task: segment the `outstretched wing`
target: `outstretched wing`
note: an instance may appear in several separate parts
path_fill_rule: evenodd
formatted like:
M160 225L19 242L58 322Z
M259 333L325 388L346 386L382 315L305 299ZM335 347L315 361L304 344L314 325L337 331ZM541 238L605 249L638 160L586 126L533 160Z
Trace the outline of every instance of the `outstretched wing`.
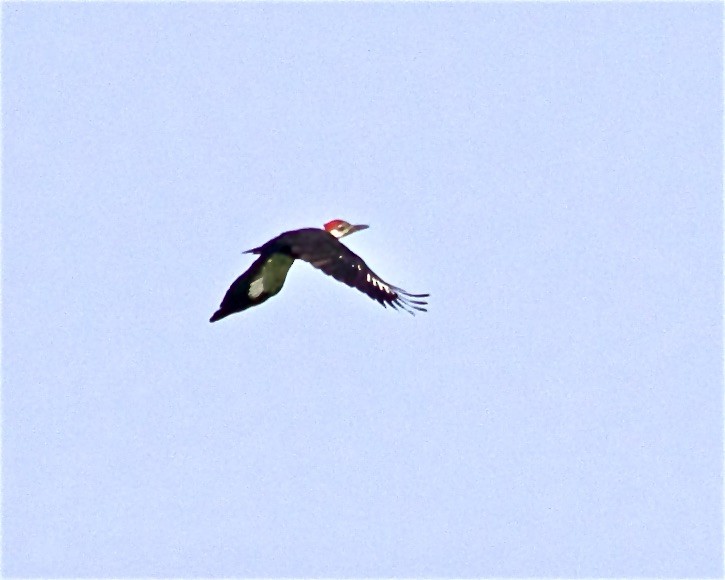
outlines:
M427 301L421 299L427 298L430 294L413 294L385 282L371 270L361 258L331 236L328 244L297 244L292 243L290 249L293 256L309 263L326 274L331 276L337 280L357 289L386 307L389 305L395 309L400 308L412 314L416 311L426 311Z
M287 273L293 262L293 258L283 254L274 253L261 256L244 273L235 280L227 291L217 311L212 316L209 322L214 322L232 314L262 303L279 292L284 284Z

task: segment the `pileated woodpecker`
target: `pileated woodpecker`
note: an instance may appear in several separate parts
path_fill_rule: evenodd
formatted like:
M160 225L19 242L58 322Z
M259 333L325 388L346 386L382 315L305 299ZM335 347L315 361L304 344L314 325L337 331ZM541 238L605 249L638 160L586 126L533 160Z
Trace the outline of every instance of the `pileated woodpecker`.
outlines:
M209 322L214 322L232 314L262 303L278 293L282 288L289 270L295 259L304 260L341 282L356 288L384 306L389 305L395 309L400 308L412 314L416 311L426 311L427 302L420 299L427 298L430 294L411 294L382 280L367 266L363 260L339 241L342 237L367 228L367 225L352 225L342 220L336 219L325 224L324 229L307 228L285 232L258 247L244 252L260 255L247 271L236 279L226 293L218 310L212 316Z

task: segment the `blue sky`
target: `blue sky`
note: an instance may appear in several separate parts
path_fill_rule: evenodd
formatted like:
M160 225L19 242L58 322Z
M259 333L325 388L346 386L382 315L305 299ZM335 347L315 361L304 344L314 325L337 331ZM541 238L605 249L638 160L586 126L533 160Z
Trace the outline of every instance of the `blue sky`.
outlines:
M722 6L716 3L566 4L238 4L4 3L3 11L3 278L3 573L7 576L450 577L719 576L723 573L722 166ZM208 324L230 282L253 262L241 253L288 229L320 225L335 217L372 227L345 240L384 280L413 292L431 292L430 312L414 317L392 312L302 263L294 265L282 292L263 306Z

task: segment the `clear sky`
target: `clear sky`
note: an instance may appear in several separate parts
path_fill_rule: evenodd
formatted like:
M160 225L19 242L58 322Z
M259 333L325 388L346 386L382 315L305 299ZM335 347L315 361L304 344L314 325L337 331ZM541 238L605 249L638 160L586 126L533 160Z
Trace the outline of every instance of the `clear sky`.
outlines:
M3 560L5 576L454 577L721 576L723 538L722 5L718 3L564 4L466 4L4 3L2 32ZM387 281L413 292L431 292L430 312L414 317L388 310L303 263L294 264L283 291L263 306L208 324L230 282L254 260L240 253L288 229L316 226L336 217L372 226L344 241Z

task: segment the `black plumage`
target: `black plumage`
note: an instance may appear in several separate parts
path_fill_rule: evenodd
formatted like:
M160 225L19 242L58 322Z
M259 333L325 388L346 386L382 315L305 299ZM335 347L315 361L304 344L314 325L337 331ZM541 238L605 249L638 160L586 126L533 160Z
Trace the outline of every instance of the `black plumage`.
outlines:
M261 303L278 293L282 287L289 269L296 258L305 261L337 280L357 289L386 307L400 308L412 314L416 311L425 311L427 294L411 294L384 281L372 271L362 259L337 239L367 226L353 226L339 219L325 225L326 229L306 228L285 232L259 247L246 251L260 256L245 273L235 280L227 292L219 309L211 318L211 322Z

